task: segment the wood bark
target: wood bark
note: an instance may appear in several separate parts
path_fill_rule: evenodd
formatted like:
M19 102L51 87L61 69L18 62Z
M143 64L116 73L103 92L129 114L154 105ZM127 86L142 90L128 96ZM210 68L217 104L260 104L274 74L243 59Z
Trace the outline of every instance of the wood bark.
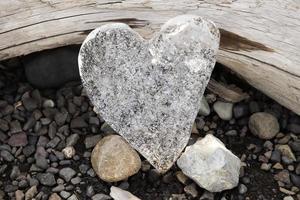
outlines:
M81 43L91 30L103 24L113 22L122 22L128 24L146 38L150 38L153 33L158 30L163 23L172 17L182 14L197 14L214 21L220 29L221 35L221 44L218 56L218 61L237 73L252 85L296 113L300 114L300 6L299 0L173 0L63 0L1 0L0 5L0 60L28 54L34 52L66 45Z

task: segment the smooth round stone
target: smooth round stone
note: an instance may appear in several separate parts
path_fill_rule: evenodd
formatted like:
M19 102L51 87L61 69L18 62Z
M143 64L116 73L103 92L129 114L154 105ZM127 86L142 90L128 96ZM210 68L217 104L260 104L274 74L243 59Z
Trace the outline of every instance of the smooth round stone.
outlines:
M251 116L248 123L249 128L252 133L262 139L271 139L276 136L280 129L278 121L274 116L268 113L260 112L252 115Z
M141 161L139 156L135 150L121 137L117 135L110 135L112 136L107 136L100 140L94 149L91 156L91 160L93 168L98 176L103 180L109 182L114 182L123 180L134 174L138 172L141 167Z
M228 121L232 119L233 113L233 104L231 103L218 101L214 103L213 107L218 116L223 120L224 120Z
M200 105L200 106L198 114L204 116L208 116L210 113L210 108L208 102L207 102L205 97L204 96L201 98Z

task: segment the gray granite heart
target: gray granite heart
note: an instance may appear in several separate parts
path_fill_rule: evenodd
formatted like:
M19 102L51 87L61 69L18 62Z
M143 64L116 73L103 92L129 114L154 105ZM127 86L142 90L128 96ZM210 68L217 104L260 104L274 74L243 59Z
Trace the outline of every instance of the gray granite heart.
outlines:
M192 126L199 109L201 99L216 61L216 53L219 46L219 31L212 22L204 20L198 16L188 15L182 15L169 20L151 40L144 40L141 36L126 25L119 23L103 25L90 33L82 45L78 58L81 77L88 94L96 110L114 130L120 134L156 168L161 172L167 171L174 163L188 142Z

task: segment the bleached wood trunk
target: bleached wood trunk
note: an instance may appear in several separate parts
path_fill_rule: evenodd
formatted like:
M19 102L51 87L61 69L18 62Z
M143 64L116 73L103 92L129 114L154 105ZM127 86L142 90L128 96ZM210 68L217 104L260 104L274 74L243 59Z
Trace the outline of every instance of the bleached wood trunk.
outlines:
M252 85L271 97L283 105L300 114L300 3L296 0L87 0L83 1L77 0L0 0L0 60L27 54L38 51L71 44L81 43L88 33L96 27L109 22L123 22L128 24L148 39L165 21L174 16L187 13L201 15L214 21L220 29L222 35L218 61L239 74Z

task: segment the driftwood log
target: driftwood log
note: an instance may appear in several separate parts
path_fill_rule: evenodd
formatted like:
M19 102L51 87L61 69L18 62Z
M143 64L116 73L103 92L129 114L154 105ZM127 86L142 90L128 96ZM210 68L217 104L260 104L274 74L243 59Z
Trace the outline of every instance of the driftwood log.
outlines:
M122 22L128 24L147 39L166 21L170 18L182 14L197 14L214 21L221 30L221 45L217 61L226 66L241 76L252 85L299 115L300 113L300 3L296 0L161 0L50 0L0 0L0 60L6 59L34 52L66 45L81 43L88 33L93 29L103 24L111 22Z

